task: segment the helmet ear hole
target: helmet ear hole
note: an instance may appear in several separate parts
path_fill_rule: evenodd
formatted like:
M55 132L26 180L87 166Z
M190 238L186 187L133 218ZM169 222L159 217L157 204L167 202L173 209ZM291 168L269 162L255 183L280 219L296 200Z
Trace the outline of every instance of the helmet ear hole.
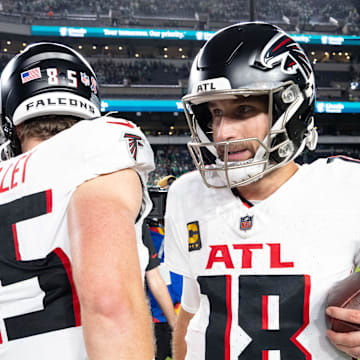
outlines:
M272 162L279 163L285 159L288 155L287 152L286 154L287 150L285 147L289 143L287 135L285 133L281 133L277 135L276 135L271 144L271 148L275 148L275 150L270 153L270 159Z

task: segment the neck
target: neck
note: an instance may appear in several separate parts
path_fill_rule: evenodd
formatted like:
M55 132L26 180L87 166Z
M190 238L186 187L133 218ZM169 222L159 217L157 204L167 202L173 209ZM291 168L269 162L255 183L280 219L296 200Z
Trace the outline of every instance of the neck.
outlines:
M272 194L294 175L298 168L299 167L292 160L290 163L271 172L258 181L245 186L238 187L237 189L240 194L245 198L249 200L264 200Z
M31 150L32 149L36 146L43 141L44 140L42 140L38 138L26 138L25 140L24 138L22 142L21 140L21 149L23 153L24 153Z

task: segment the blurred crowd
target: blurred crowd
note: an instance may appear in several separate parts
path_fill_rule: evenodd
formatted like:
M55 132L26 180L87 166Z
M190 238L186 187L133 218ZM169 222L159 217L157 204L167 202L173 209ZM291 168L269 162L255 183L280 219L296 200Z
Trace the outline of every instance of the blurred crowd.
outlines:
M179 79L185 79L188 77L190 66L190 61L177 66L173 64L162 62L158 60L136 60L129 62L122 62L106 59L99 59L91 63L101 84L120 84L129 85L133 83L142 84L150 84L150 83L159 85L174 84L178 84Z
M355 1L351 0L338 1L334 0L289 0L275 0L270 2L266 0L258 0L257 3L258 15L259 19L271 21L284 17L284 16L289 19L295 19L300 23L319 22L317 23L329 22L330 17L340 20L349 17L349 21L359 22L359 16Z
M66 16L70 13L87 14L108 15L110 10L115 10L122 16L129 18L138 16L167 17L182 18L180 17L194 18L195 14L206 16L211 20L218 21L231 21L248 20L250 15L249 0L224 0L220 2L216 0L202 0L198 1L186 0L174 0L170 1L156 0L110 0L105 2L81 0L38 0L34 1L14 0L11 7L12 12L20 14L25 13L57 15ZM312 22L328 22L330 17L343 20L349 23L359 24L359 4L352 0L345 0L341 1L333 0L275 0L271 1L265 0L254 0L254 7L257 20L277 21L287 19L295 23L304 24Z
M358 159L360 158L360 152L358 144L338 144L330 145L318 144L316 151L312 151L306 150L296 159L296 162L302 164L306 163L310 163L314 161L319 158L323 158L335 156L344 156L353 158Z
M152 145L155 157L155 169L150 175L148 182L148 186L156 186L158 181L165 176L171 174L177 177L189 171L191 171L195 168L188 150L185 145Z

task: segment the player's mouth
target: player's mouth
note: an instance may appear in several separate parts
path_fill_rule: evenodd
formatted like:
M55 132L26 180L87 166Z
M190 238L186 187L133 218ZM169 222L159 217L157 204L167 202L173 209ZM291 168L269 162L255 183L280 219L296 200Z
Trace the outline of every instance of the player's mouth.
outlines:
M232 150L228 152L228 161L232 162L235 161L244 161L250 159L253 155L251 151L247 148L243 148L243 149Z

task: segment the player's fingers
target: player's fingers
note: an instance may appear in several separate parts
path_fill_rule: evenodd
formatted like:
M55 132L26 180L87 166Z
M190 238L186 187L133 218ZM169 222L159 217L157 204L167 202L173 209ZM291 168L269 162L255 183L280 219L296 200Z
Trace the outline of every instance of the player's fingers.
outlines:
M360 324L360 310L350 309L346 309L338 307L331 306L326 309L326 314L331 317L334 318L352 323L359 324Z
M352 357L353 358L359 358L360 356L360 348L359 346L351 348L344 346L340 345L336 345L336 348Z
M360 347L360 331L356 331L345 333L335 332L331 330L327 330L327 335L332 343L334 344L338 347L339 346L350 348Z

